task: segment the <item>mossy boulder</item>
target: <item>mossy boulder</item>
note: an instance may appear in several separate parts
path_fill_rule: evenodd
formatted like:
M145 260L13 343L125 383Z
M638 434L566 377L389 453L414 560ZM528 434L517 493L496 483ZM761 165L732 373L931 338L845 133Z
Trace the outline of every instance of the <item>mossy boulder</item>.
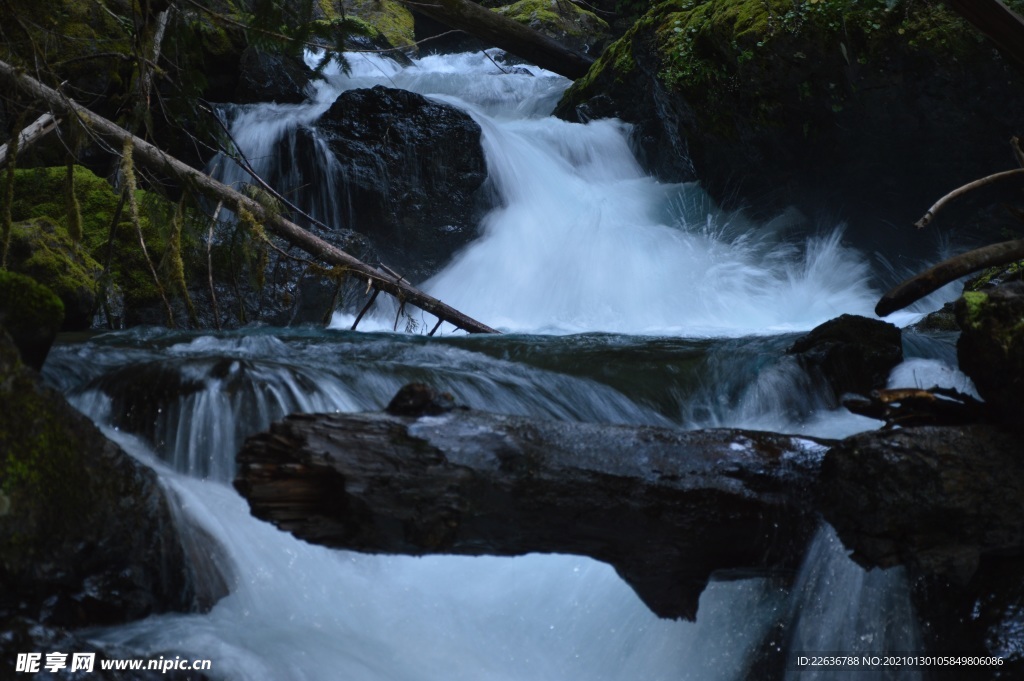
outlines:
M1019 128L1019 112L1024 105L1024 79L981 35L941 3L910 0L670 0L651 9L565 95L556 113L570 119L616 116L635 124L644 163L664 180L700 180L725 207L743 206L766 218L793 204L810 216L878 227L892 233L891 224L910 224L943 191L1007 166L1006 140Z
M341 4L345 15L357 18L365 23L371 38L384 38L391 47L414 47L415 40L413 15L408 8L394 0L344 0Z
M63 331L83 330L90 326L98 304L98 281L103 269L85 248L71 239L66 229L45 216L12 224L8 266L14 271L24 274L45 285L57 295L63 305Z
M108 284L123 292L124 318L118 321L130 324L151 317L147 310L162 307L160 294L141 248L137 231L125 206L121 211L111 240L111 228L120 201L110 184L86 168L74 166L75 195L80 208L82 237L80 245L72 244L68 236L68 211L65 191L67 171L65 167L41 167L16 171L12 215L14 220L25 222L21 230L26 237L35 234L46 247L46 259L38 255L38 269L24 270L49 285L68 303L63 291L77 290L71 283L92 280L92 297L98 296L97 280L103 268L98 263L109 263ZM140 210L140 226L150 256L159 266L168 247L168 228L176 207L154 194L140 190L136 195ZM41 273L46 264L52 272L57 254L74 255L80 264L68 270L61 285L52 284ZM75 328L87 328L97 305L93 302L87 314L72 314L73 306L68 305L68 328L74 320Z
M6 333L0 331L0 478L0 621L17 616L44 623L70 627L118 623L171 609L186 610L194 606L196 593L185 556L164 492L152 471L142 467L100 433L92 422L69 405L60 394L40 384L38 376L21 365L17 350Z
M521 0L513 4L500 7L493 11L553 38L562 44L585 54L598 54L605 48L610 36L608 23L593 12L582 8L568 0Z
M974 381L979 393L1008 426L1024 431L1024 403L1020 399L1024 386L1024 282L1016 281L985 291L967 291L956 303L955 309L961 333L957 346L958 361L962 370Z
M60 300L53 292L30 277L0 269L0 329L5 329L17 347L25 364L39 372L64 319L64 307Z

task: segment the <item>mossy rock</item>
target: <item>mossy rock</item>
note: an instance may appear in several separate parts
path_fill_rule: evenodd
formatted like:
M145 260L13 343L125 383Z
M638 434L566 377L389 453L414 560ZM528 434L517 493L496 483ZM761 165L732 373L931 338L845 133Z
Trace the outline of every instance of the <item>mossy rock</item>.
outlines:
M36 66L41 49L45 49L56 80L66 82L65 92L72 97L83 96L105 113L111 113L120 103L119 95L131 79L132 64L121 56L132 54L132 7L119 7L113 2L113 11L105 5L87 0L52 0L45 2L30 0L11 0L5 4L4 40L0 42L0 58L16 65ZM18 18L17 22L8 20L8 16ZM119 16L118 9L125 11Z
M95 280L102 268L98 263L110 263L109 282L125 293L124 305L130 318L133 310L160 304L160 294L141 248L137 231L129 216L127 205L123 208L111 241L111 226L120 200L109 183L84 167L74 166L74 184L81 215L82 238L81 249L67 245L68 212L65 196L66 167L50 167L16 170L12 219L34 225L52 237L52 248L82 254L81 269L94 278L93 296L97 290ZM140 190L135 194L140 210L140 226L150 256L156 264L160 262L168 247L167 230L175 208L172 204L152 193ZM60 287L54 286L55 291L63 297ZM165 289L171 288L162 282Z
M393 0L343 0L344 13L360 19L381 36L393 47L411 47L415 44L413 15L405 6Z
M29 276L45 285L54 292L63 304L63 331L83 330L89 327L98 304L98 281L103 269L81 245L75 243L68 234L66 229L44 216L12 224L8 264L12 270Z
M40 370L64 318L64 306L61 301L50 289L27 276L0 269L0 329L6 329L20 352L23 362L36 370Z
M610 36L608 23L594 13L578 6L568 0L519 0L519 2L494 9L497 13L549 36L567 46L586 54L599 54L608 42Z
M894 239L892 224L911 224L941 192L1006 166L1006 139L1019 130L1019 112L1024 106L1024 77L996 53L984 37L942 3L915 0L669 0L648 11L564 96L556 114L569 119L618 117L634 124L644 164L665 181L700 180L715 200L727 208L745 207L759 218L771 218L793 205L809 217L850 223L848 235L874 251L880 238Z
M1024 403L1020 398L1024 385L1024 282L1016 281L984 291L966 291L954 306L961 333L957 347L960 368L973 380L980 394L1006 425L1024 431Z
M122 622L171 609L190 609L195 593L176 527L163 492L153 472L141 466L103 436L91 421L71 407L60 394L40 384L38 376L22 367L17 351L5 332L0 330L0 435L0 612L62 626L77 627Z

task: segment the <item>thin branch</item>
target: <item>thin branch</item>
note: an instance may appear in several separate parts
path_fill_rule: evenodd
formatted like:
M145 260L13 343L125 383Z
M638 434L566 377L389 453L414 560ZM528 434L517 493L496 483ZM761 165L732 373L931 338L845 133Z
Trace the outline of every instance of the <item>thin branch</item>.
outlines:
M1024 152L1020 145L1020 140L1016 135L1010 139L1011 147L1018 162L1021 167L1024 168Z
M952 191L941 198L935 203L915 225L919 229L923 228L929 224L938 212L949 202L969 192L984 186L1009 178L1024 175L1024 167L993 174L971 182Z

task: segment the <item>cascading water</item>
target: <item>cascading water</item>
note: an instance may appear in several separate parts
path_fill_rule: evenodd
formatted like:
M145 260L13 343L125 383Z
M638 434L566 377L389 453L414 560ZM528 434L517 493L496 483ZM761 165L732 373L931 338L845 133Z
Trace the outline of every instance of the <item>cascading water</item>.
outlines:
M377 57L352 56L352 74L330 73L307 105L254 105L230 111L233 136L258 170L291 185L330 188L301 199L318 220L347 224L333 193L342 180L326 146L318 146L320 178L288 177L294 165L278 156L298 128L315 120L342 89L380 84L414 90L464 108L481 124L495 207L481 223L479 237L424 288L475 317L515 333L496 338L453 336L438 338L325 330L251 330L211 336L144 330L101 336L84 345L55 348L46 375L133 454L157 467L180 507L182 530L215 540L220 571L231 592L207 613L163 615L89 636L148 654L180 653L214 660L213 677L252 680L322 679L446 681L764 678L752 667L780 622L788 622L800 645L855 650L855 639L873 633L873 650L912 650L919 642L899 575L867 575L850 562L833 536L819 537L791 593L762 578L711 585L702 596L697 623L659 621L606 565L573 556L529 556L520 558L372 557L313 547L250 517L245 502L227 486L241 439L289 412L380 409L403 383L425 379L472 407L544 418L699 427L739 426L837 436L876 425L833 408L813 383L780 357L797 332L843 313L869 314L878 294L869 287L870 266L862 255L843 247L838 230L793 242L797 235L784 218L755 229L740 215L720 214L696 185L664 185L644 176L629 149L627 127L613 120L572 125L547 117L566 82L530 66L505 74L483 54L423 58L407 69ZM946 369L919 358L908 375L928 381ZM243 181L222 159L214 163L226 181ZM822 606L852 600L855 617ZM901 613L884 629L874 613ZM816 642L809 632L826 628L835 636ZM352 319L339 314L335 326L344 328Z

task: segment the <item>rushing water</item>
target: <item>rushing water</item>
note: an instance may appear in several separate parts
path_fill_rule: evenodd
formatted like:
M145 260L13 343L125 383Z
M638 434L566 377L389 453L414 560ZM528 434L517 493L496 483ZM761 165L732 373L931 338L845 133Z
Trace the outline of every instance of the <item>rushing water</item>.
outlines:
M174 654L212 659L214 678L276 681L316 679L383 681L562 681L779 678L755 667L768 650L855 651L870 637L870 651L913 650L919 643L903 577L894 571L866 574L849 561L836 538L824 529L791 588L764 578L713 584L703 594L696 623L657 620L608 566L572 555L483 558L365 556L311 546L250 517L246 504L229 486L240 441L289 412L378 410L408 380L426 380L474 408L546 418L686 427L737 426L839 437L877 424L844 412L783 353L797 333L842 313L869 314L878 296L867 257L843 246L840 229L801 233L784 217L768 225L750 225L741 215L718 212L697 185L665 185L643 175L630 150L627 126L612 120L573 125L547 116L567 82L537 69L507 74L481 54L423 58L407 69L380 58L354 57L352 74L332 73L306 104L242 106L231 113L234 137L253 162L291 168L275 156L298 127L316 120L343 88L382 84L414 90L462 107L481 124L495 206L480 225L479 238L423 286L437 297L508 333L499 337L425 336L342 331L352 318L339 313L332 329L259 329L208 335L146 328L99 336L86 343L55 348L46 375L133 454L156 467L177 505L182 531L215 542L214 561L231 591L207 613L171 614L88 635L100 642L124 644L142 655ZM942 362L949 344L910 334L906 346L915 357L892 380L954 384L962 379ZM289 186L332 187L300 198L316 218L345 221L334 195L337 164L325 145L317 147L319 179L275 174ZM222 165L227 182L244 179ZM792 640L778 636L783 623Z

